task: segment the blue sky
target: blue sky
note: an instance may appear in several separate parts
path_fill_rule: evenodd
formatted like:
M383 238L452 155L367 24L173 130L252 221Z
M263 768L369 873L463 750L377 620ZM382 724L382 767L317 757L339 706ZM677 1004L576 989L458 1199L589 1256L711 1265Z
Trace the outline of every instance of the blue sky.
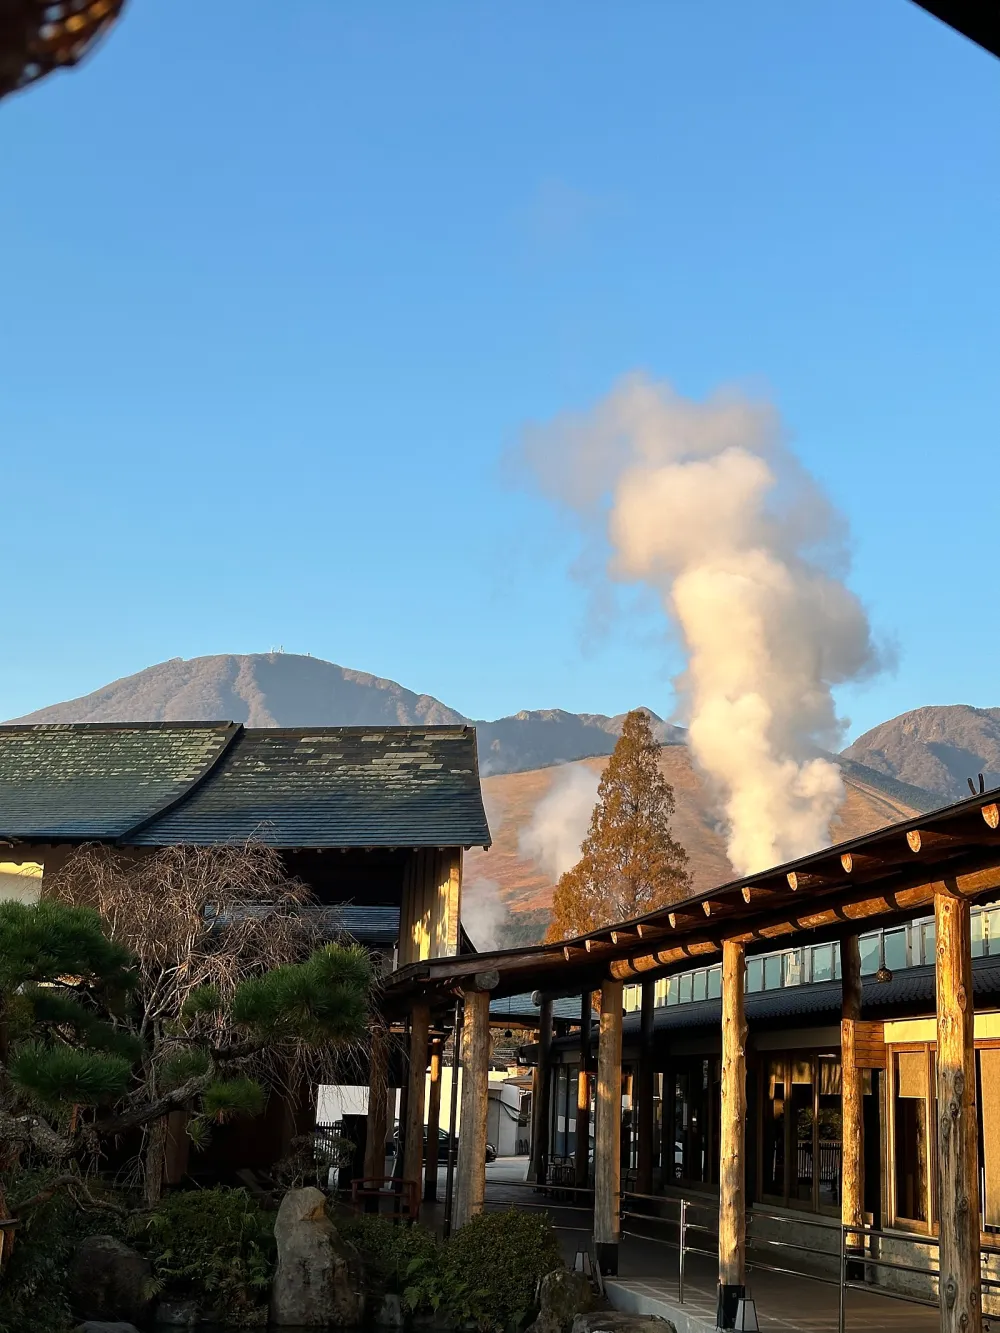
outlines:
M80 693L166 657L286 647L392 677L480 717L545 706L610 713L641 702L669 714L678 659L657 614L640 602L599 632L590 624L573 533L538 499L511 486L501 461L524 423L591 403L637 368L695 397L736 381L779 406L796 451L846 514L854 542L853 584L900 655L897 671L840 698L853 732L924 703L1000 704L993 664L1000 646L992 559L998 518L996 456L1000 395L1000 64L904 0L745 0L355 5L308 0L269 6L135 3L92 62L0 105L0 245L5 258L0 350L0 421L6 489L2 542L6 650L0 663L0 715L10 716Z

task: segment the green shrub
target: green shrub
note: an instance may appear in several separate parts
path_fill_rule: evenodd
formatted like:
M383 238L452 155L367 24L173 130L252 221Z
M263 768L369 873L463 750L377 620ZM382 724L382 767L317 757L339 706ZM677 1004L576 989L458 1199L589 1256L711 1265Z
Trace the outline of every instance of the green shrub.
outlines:
M0 1333L63 1333L73 1328L78 1321L72 1317L67 1292L68 1269L77 1244L89 1234L120 1234L121 1228L117 1215L111 1212L82 1210L68 1194L60 1192L42 1206L29 1211L15 1235L11 1256L0 1280ZM6 1174L3 1181L11 1212L17 1216L17 1201L33 1197L57 1172L17 1170Z
M461 1321L473 1320L482 1331L502 1330L511 1325L518 1327L525 1322L534 1305L538 1281L546 1274L563 1266L558 1238L547 1216L539 1212L511 1210L479 1214L453 1235L444 1248L444 1281L449 1293L447 1306Z
M169 1295L196 1299L204 1311L225 1322L244 1326L257 1323L266 1304L275 1266L274 1215L263 1211L244 1189L217 1188L174 1193L164 1198L154 1211L136 1220L135 1240L150 1257L160 1289Z
M441 1272L441 1245L430 1230L420 1225L394 1221L387 1216L362 1214L349 1219L335 1218L334 1223L339 1233L357 1248L364 1264L366 1284L370 1292L377 1297L390 1293L400 1294L405 1307L416 1312L439 1309L442 1294L428 1284L422 1285L417 1275Z

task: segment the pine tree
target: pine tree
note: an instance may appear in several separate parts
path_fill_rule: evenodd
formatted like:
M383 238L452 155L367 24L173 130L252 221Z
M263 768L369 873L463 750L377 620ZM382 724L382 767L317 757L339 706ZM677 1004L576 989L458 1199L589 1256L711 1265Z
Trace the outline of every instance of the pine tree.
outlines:
M172 1110L187 1110L191 1139L203 1142L212 1122L261 1112L267 1095L257 1063L262 1053L291 1060L299 1052L333 1051L360 1042L369 1028L373 976L370 958L360 945L327 943L301 962L272 967L237 981L229 993L208 981L189 991L175 1023L161 1041L156 1089L143 1077L150 1060L150 1035L136 1030L141 967L127 948L109 939L100 915L92 909L44 899L38 903L0 902L0 1177L27 1154L60 1170L57 1186L85 1194L84 1169L106 1140L163 1120ZM23 1209L51 1195L54 1185L18 1207Z
M628 712L619 738L601 780L588 834L582 846L580 861L558 881L553 902L553 919L547 936L551 939L573 937L605 925L629 919L676 901L691 891L686 852L671 834L670 820L675 810L674 792L659 768L659 747L653 735L648 715L641 709Z

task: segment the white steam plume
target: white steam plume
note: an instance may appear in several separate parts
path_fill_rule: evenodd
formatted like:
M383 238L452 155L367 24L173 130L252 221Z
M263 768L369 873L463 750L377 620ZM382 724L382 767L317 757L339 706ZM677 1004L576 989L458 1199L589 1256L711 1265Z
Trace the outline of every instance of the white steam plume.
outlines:
M500 933L509 916L501 896L499 882L485 877L478 877L463 887L461 914L462 924L473 944L482 952L502 948Z
M838 766L814 755L816 746L835 747L845 724L836 715L832 687L870 673L879 666L864 608L835 574L843 558L838 543L842 523L818 488L783 447L775 410L736 395L720 395L703 404L683 399L666 386L632 375L587 414L567 415L524 432L523 455L545 493L606 530L609 575L618 580L643 583L656 589L687 650L687 669L676 683L689 721L692 756L721 799L729 827L729 857L738 873L750 873L816 850L830 841L829 824L845 797Z
M581 845L588 831L593 810L596 803L600 775L585 765L556 769L551 786L536 807L529 823L520 830L518 840L519 855L535 862L554 883L579 860Z

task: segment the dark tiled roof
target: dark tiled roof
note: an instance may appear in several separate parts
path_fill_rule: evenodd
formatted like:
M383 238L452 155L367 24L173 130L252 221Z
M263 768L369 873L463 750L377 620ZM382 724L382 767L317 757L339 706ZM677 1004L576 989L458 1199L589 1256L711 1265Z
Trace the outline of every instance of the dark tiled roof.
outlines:
M125 725L12 725L0 727L0 837L23 839L115 839L178 800L210 770L240 729L233 723L138 723Z
M247 729L230 723L16 726L0 727L0 835L15 839L114 839L130 845L211 844L255 838L277 847L421 847L489 845L490 836L482 801L474 727Z
M360 943L373 946L392 946L398 937L400 911L398 906L362 906L351 904L343 904L331 909L326 914L331 931L344 931Z
M278 847L436 846L489 845L490 836L482 801L473 727L386 728L344 727L309 730L264 729L244 731L207 782L179 806L143 829L134 840L137 845L202 844L257 838Z

